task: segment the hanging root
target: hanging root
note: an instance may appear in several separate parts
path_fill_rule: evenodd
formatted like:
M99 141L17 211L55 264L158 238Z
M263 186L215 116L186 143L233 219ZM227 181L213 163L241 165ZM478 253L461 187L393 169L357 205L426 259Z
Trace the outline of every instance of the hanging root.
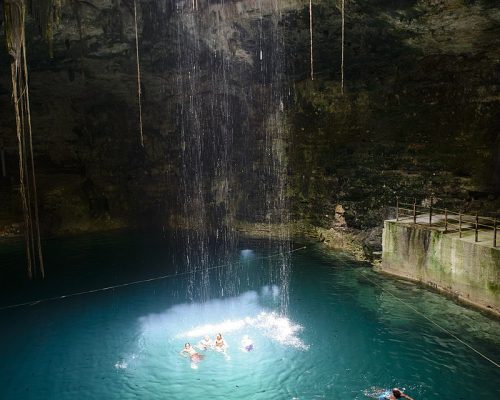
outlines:
M344 58L345 36L345 0L342 0L341 13L342 19L341 50L341 93L344 94Z
M31 182L33 194L34 223L35 227L34 235L36 239L39 267L43 279L45 276L45 272L44 268L43 255L41 245L41 239L39 219L38 209L37 190L35 170L33 151L32 129L31 120L30 107L27 62L25 41L23 41L23 61L25 85L25 103L28 128L28 141L30 157Z
M314 80L314 67L313 48L313 21L312 10L313 12L312 5L312 0L309 0L309 18L310 38L310 72L311 80Z
M141 146L144 147L143 127L142 118L141 84L141 74L140 69L139 50L138 32L137 15L137 9L136 0L134 0L134 19L135 33L136 55L137 78L138 96L139 118L140 140Z
M29 98L29 94L25 38L25 5L24 0L5 0L4 7L7 48L11 58L12 95L14 106L16 125L16 133L18 141L20 189L25 228L28 275L30 279L34 278L39 270L44 278L44 271L38 215L38 209L34 163Z

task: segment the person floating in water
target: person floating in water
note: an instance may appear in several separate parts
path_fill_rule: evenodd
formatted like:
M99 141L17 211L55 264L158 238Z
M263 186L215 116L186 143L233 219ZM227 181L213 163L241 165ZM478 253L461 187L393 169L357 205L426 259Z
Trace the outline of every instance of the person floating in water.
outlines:
M254 344L253 342L248 335L244 335L242 340L241 342L242 350L248 352L254 349Z
M187 354L190 358L192 362L197 363L203 360L204 356L196 351L190 344L191 343L186 343L184 347L180 353L182 355Z
M213 346L213 344L209 336L207 335L205 335L203 339L199 342L198 347L198 348L202 350L206 350L212 348Z
M403 393L400 389L396 388L395 388L391 390L393 392L389 391L385 393L379 397L379 400L394 400L402 398L405 398L409 400L413 400L411 397Z
M231 358L227 353L227 348L229 347L223 338L221 333L218 333L215 340L215 350L222 353L226 359L226 360L230 360Z
M221 334L222 333L218 333L216 337L215 344L216 349L220 351L225 351L227 346Z

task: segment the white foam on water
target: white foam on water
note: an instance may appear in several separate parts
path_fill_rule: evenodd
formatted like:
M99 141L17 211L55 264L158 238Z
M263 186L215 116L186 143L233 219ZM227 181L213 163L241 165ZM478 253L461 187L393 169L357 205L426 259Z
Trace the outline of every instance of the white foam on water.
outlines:
M126 369L128 367L128 363L122 360L123 361L119 361L115 364L115 368L118 369Z
M213 324L207 324L196 327L188 331L179 333L175 336L178 338L189 337L201 337L205 335L214 335L220 332L228 333L240 330L246 327L252 319L247 317L243 319L237 320L228 320Z
M303 326L292 321L287 317L266 309L261 305L261 301L270 296L274 297L279 295L279 288L275 286L267 286L260 289L260 294L254 290L235 297L211 300L204 303L193 303L176 305L161 313L147 315L139 318L139 322L141 326L141 346L148 342L168 339L178 341L194 338L200 338L206 335L213 336L220 332L224 335L232 333L243 332L249 329L257 330L264 336L283 345L306 351L310 347L300 339L299 334L304 330Z
M115 368L120 370L121 369L125 369L129 368L131 362L132 362L138 358L138 355L134 353L133 353L128 356L124 358L121 359L114 364Z
M304 350L309 350L309 345L305 344L297 335L304 329L301 325L294 323L286 317L280 316L274 312L269 313L263 312L256 317L254 326L263 331L264 335L284 345Z
M297 335L304 329L301 325L293 323L286 317L281 316L274 312L262 312L254 317L246 317L236 320L227 320L217 323L198 326L188 331L181 332L176 335L177 339L186 337L191 338L201 337L205 335L213 335L219 332L230 333L230 332L241 331L248 328L256 328L261 331L263 335L284 345L304 350L310 348Z

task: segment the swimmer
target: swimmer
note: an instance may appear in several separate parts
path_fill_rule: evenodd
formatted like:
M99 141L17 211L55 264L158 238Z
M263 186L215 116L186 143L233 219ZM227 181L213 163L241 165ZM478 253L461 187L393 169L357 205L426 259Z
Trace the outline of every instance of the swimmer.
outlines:
M199 362L203 360L204 356L195 351L195 349L189 344L191 343L186 343L184 347L180 353L183 357L185 353L190 357L191 361L195 362L195 363Z
M224 340L221 333L218 333L216 337L215 344L215 350L217 350L219 352L223 353L226 360L230 360L232 358L227 354L227 350L228 346L226 342Z
M408 400L413 400L411 397L403 393L400 389L396 388L395 388L393 389L392 390L392 394L391 392L387 392L382 395L379 399L382 400L396 400L401 398L405 398Z
M202 350L206 350L212 348L213 346L213 344L209 336L207 335L205 335L203 339L199 342L198 347L198 348Z
M222 333L218 333L216 337L215 344L216 349L220 350L221 351L225 351L226 347L226 344L221 334Z
M252 350L253 350L254 346L253 342L249 337L248 335L244 335L244 336L241 342L242 348L242 350L248 352Z

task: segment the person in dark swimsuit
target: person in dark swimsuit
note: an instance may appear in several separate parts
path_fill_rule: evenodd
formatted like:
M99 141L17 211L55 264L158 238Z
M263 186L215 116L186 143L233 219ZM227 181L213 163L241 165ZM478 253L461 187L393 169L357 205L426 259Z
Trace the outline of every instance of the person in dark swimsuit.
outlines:
M254 346L253 342L248 335L244 335L244 336L241 342L242 348L244 351L248 352L252 350L253 350Z

